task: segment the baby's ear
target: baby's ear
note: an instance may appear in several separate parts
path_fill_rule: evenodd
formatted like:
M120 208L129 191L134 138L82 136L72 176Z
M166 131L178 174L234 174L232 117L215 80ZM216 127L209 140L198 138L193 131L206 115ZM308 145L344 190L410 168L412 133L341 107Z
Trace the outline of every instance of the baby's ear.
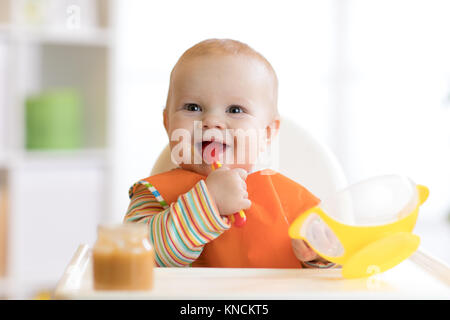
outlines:
M267 142L269 143L277 136L279 132L280 122L280 118L278 117L276 117L271 123L270 122L266 128Z
M168 132L168 119L167 108L164 108L163 113L163 122L166 132Z

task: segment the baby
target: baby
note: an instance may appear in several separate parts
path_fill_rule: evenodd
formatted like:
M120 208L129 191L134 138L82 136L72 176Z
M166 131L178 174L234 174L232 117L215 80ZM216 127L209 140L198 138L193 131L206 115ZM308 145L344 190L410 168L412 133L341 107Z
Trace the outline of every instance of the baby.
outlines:
M144 179L134 184L129 193L131 201L125 218L126 222L148 223L157 266L242 267L290 268L309 267L330 267L333 265L321 258L301 240L290 240L287 232L289 225L298 215L317 204L319 200L301 185L273 171L255 171L255 159L270 146L281 124L277 108L278 79L270 63L260 54L245 44L238 41L225 39L210 39L198 43L183 54L172 70L166 106L163 113L164 125L169 137L172 158L177 161L179 168ZM241 228L231 225L229 216L244 209L247 217L247 223ZM220 159L224 166L212 171L211 162ZM265 133L253 140L248 132Z

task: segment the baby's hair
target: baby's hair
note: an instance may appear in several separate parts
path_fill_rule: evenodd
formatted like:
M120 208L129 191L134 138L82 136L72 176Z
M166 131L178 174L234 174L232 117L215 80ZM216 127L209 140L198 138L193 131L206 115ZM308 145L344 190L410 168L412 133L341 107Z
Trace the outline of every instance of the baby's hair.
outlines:
M236 40L228 39L217 39L208 39L200 42L196 44L184 52L180 58L177 64L183 61L193 57L211 54L246 55L255 58L264 64L273 76L275 81L277 82L277 77L275 72L272 66L266 58L261 54L252 48L248 45L242 42Z
M274 69L267 59L261 54L243 42L231 39L219 39L213 38L211 39L203 40L185 51L179 59L172 70L170 77L170 81L172 81L172 76L177 66L183 62L195 57L212 54L225 55L245 55L254 58L259 61L262 62L271 76L274 82L274 100L276 105L278 90L278 79Z

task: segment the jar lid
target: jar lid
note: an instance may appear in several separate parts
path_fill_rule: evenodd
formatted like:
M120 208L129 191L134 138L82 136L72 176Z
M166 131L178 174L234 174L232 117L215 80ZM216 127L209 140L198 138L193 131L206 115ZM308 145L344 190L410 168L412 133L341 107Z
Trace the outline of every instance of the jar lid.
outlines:
M111 237L130 238L147 238L149 230L148 229L148 225L144 224L132 223L124 223L122 224L102 224L98 225L98 233Z

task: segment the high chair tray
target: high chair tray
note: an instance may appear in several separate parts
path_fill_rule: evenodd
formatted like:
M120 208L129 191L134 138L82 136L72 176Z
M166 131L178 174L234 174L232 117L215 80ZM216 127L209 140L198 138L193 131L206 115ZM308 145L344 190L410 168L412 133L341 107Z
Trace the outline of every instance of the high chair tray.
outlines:
M450 268L442 262L419 250L406 260L394 268L382 274L374 275L368 278L347 280L342 278L340 269L279 269L227 268L154 268L154 286L152 290L139 292L125 291L97 291L93 289L91 250L87 245L81 245L66 269L53 294L56 299L157 299L185 300L232 299L450 299Z

